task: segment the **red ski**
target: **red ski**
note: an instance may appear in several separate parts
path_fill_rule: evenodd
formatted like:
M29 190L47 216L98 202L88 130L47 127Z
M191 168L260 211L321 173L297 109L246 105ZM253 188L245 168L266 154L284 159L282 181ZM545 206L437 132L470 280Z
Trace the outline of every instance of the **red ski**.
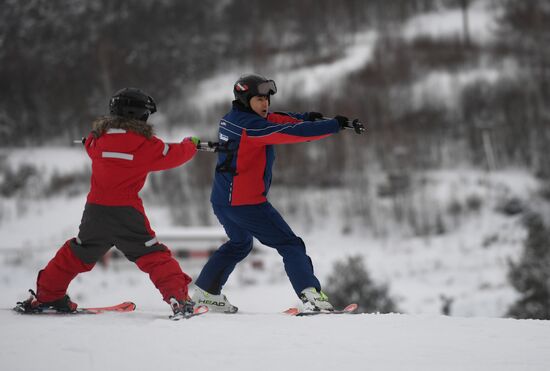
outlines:
M90 314L96 314L104 312L131 312L135 310L136 309L136 305L132 302L125 302L112 306L105 307L89 308L82 308L82 310L87 312ZM77 312L78 310L80 308L77 308Z
M59 312L54 309L50 308L44 308L44 309L32 312L26 312L23 307L19 305L13 308L13 310L20 314L39 315L65 315L88 314L98 314L106 312L131 312L136 309L136 305L132 302L125 302L112 306L101 307L91 308L78 308L72 312Z
M173 315L169 316L170 320L177 321L183 319L187 319L207 313L210 309L206 306L199 306L195 308L194 309L193 313L187 314L180 313Z
M298 307L292 307L284 311L283 313L293 316L306 316L321 315L328 314L326 315L343 314L351 314L357 309L358 305L354 303L350 304L341 310L327 311L314 311L302 312Z

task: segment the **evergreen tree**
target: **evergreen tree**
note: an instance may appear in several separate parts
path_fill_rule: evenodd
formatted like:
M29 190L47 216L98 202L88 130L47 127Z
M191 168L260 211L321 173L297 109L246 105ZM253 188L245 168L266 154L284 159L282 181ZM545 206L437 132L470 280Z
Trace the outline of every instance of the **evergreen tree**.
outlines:
M337 308L342 308L348 304L353 303L357 303L359 312L371 313L376 312L386 313L399 311L393 299L389 295L387 285L375 283L371 278L364 265L362 257L356 256L354 257L349 257L347 261L335 263L332 275L328 278L326 291L332 304Z
M541 177L550 177L550 153L547 149L550 133L550 109L547 103L550 98L550 55L548 51L548 42L550 38L550 3L546 0L504 0L499 3L498 33L499 49L515 59L517 64L517 71L514 75L518 77L519 86L508 100L504 95L501 110L504 123L509 131L508 139L509 147L520 149L533 167Z
M544 223L540 215L536 214L530 214L525 219L525 224L528 230L528 236L524 245L524 250L518 263L510 263L510 269L508 277L512 285L521 295L519 299L509 308L508 315L515 318L550 319L550 230Z

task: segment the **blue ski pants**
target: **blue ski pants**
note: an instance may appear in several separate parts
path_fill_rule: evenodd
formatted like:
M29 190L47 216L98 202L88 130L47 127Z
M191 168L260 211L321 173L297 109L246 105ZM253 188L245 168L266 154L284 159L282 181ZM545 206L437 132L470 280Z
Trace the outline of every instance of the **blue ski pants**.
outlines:
M230 206L213 205L213 211L224 228L229 240L215 251L202 270L195 283L200 288L212 294L219 294L223 286L236 265L248 255L252 249L254 236L263 244L276 249L278 253L282 256L285 270L295 291L299 295L302 290L309 287L314 287L320 290L320 283L314 274L313 267L310 257L306 253L304 241L294 233L279 213L269 202L256 205Z

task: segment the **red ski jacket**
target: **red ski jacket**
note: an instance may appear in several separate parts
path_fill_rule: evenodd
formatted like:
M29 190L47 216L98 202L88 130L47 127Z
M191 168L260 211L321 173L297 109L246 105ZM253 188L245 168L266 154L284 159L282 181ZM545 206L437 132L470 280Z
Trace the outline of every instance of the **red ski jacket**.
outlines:
M129 130L119 129L110 129L97 138L91 132L85 142L85 147L89 156L92 160L92 167L91 188L87 198L88 203L110 206L131 206L145 215L142 201L138 194L145 182L149 172L174 168L190 160L196 154L196 148L191 140L185 139L180 143L165 143L154 135L150 138Z

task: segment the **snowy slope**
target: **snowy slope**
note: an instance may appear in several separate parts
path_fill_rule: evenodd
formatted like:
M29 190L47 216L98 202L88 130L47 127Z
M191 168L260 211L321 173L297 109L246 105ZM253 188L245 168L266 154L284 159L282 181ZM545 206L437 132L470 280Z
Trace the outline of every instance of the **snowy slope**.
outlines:
M403 35L410 39L417 37L461 37L463 33L463 17L462 10L458 8L450 9L444 8L440 10L429 12L413 17L403 25ZM472 1L468 10L468 25L470 36L475 42L482 43L490 41L494 38L494 32L497 27L495 19L497 15L495 11L495 3L485 0Z
M498 193L493 189L507 187L515 196L528 195L535 186L529 173L504 171L486 176L454 169L449 173L439 172L429 178L437 181L437 187L427 191L435 205L443 209L455 198L462 202L472 195L479 195L486 202L478 214L468 215L460 226L443 235L422 237L397 235L381 238L370 235L372 224L345 236L340 233L343 203L333 203L330 219L313 221L314 227L305 225L300 215L288 216L293 228L305 240L319 277L324 283L334 262L350 255L362 255L374 280L388 282L401 310L409 314L362 314L353 316L294 318L277 313L297 303L278 256L273 250L264 249L265 270L251 271L249 257L233 274L225 290L232 302L242 309L238 315L209 314L189 321L174 323L167 320L169 309L146 276L129 262L118 262L106 269L100 267L80 276L71 284L69 293L82 306L110 305L125 300L134 300L138 306L136 313L78 317L23 317L8 310L18 301L26 297L25 289L34 287L37 273L65 240L76 233L85 199L85 194L26 200L0 199L0 334L0 370L46 370L67 369L88 370L185 370L189 369L262 370L339 370L349 365L357 370L550 370L550 322L487 318L501 316L516 296L506 280L507 260L518 256L526 232L517 219L496 214L493 209ZM282 93L302 88L301 94L313 95L369 62L376 35L368 32L359 35L340 60L303 69L273 73ZM81 149L46 148L31 151L27 149L10 151L8 163L15 168L26 163L33 163L46 180L51 174L81 172L90 165ZM499 76L492 68L482 68L455 76L430 74L413 88L413 95L422 98L427 90L437 91L451 105L457 98L446 87L458 82L460 87L480 78L492 81ZM403 33L411 38L421 35L460 34L460 11L449 11L420 17L404 25ZM200 84L196 95L200 100L214 103L231 100L231 92L218 87L231 85L240 70L218 75ZM476 5L470 28L483 42L490 39L490 16ZM146 204L152 225L160 229L171 226L167 211ZM452 317L439 316L442 293L454 298ZM183 269L195 277L205 261L182 260ZM382 208L374 208L377 217L372 222L392 226ZM330 197L328 190L321 190L323 198L334 200L343 197ZM283 204L288 201L273 197Z
M405 227L388 214L386 200L371 199L372 209L376 217L368 223L356 222L354 232L346 235L341 234L341 215L345 215L346 207L338 190L309 191L297 200L285 200L284 196L273 193L273 200L298 235L302 237L314 262L317 275L323 284L332 271L334 262L352 256L362 256L374 280L388 283L391 295L396 298L400 310L409 314L440 314L442 305L442 295L453 300L451 315L501 317L516 298L516 294L507 281L508 259L517 259L525 237L525 230L518 217L506 217L494 211L495 203L501 196L525 198L537 188L536 180L524 170L505 170L488 175L481 171L462 169L450 171L437 171L425 174L431 186L423 192L431 196L411 201L429 205L431 209L446 210L451 201L465 205L469 197L476 196L483 200L483 207L477 212L462 215L445 234L434 236L410 236L399 231ZM37 271L43 267L63 242L77 233L86 194L70 196L59 195L44 199L15 200L0 198L0 290L6 299L0 305L9 307L29 288L33 288ZM274 300L271 309L292 305L295 299L283 269L282 261L276 252L267 248L261 248L264 271L251 270L251 258L244 261L232 276L227 288L234 294L251 285L257 286L263 300L279 285L286 285L285 296ZM88 273L71 285L69 292L85 305L96 305L95 300L87 303L89 293L101 291L107 284L114 294L132 292L131 299L150 296L149 288L143 296L134 286L152 287L148 280L130 266L121 268L126 272L121 277L111 270ZM29 157L22 149L8 152L7 160L16 168L22 164L32 164L46 174L75 172L90 165L79 149L36 149ZM171 221L167 210L146 202L149 218L156 231L170 230ZM182 264L185 271L196 277L205 261L183 260ZM330 212L312 209L313 204L323 209L322 199L333 199ZM384 237L372 235L372 230L384 230L389 234ZM294 215L286 211L290 202L299 212ZM308 211L317 217L313 220L302 212ZM108 302L122 299L116 296L106 298ZM43 159L54 157L59 160L50 162Z
M362 68L372 60L372 52L378 37L377 31L368 30L356 34L353 40L339 59L332 61L290 70L276 68L276 72L269 74L277 83L280 92L286 95L290 93L299 95L310 96L329 90L337 91L342 79L349 74ZM475 80L485 80L492 81L503 72L493 65L456 74L432 72L413 87L412 93L419 105L423 100L432 99L452 106L456 100L457 86L462 87ZM463 30L463 20L461 8L448 9L443 9L418 15L403 24L400 31L404 38L411 39L422 37L443 38L461 37ZM239 65L238 69L226 70L198 83L190 99L191 106L204 110L208 109L213 105L231 101L233 97L231 89L219 87L230 87L241 74L254 71L252 67ZM494 4L485 0L472 1L468 14L470 36L475 43L487 43L494 38L496 14ZM440 92L443 86L443 95L426 95L433 91Z
M437 316L422 316L389 314L385 315L367 314L305 318L288 317L265 308L234 315L209 314L186 321L174 322L168 320L166 309L160 310L138 309L135 313L72 317L27 317L5 310L0 311L0 370L60 369L97 370L209 370L213 369L236 370L340 370L350 366L355 370L547 370L550 364L550 322L480 318L472 319Z
M336 90L342 78L364 66L371 58L372 50L376 40L376 33L371 30L355 35L354 41L345 51L342 57L334 61L321 63L316 65L289 70L282 70L269 75L276 81L279 91L301 95L310 96L331 89ZM205 110L211 105L231 101L233 97L232 89L228 89L240 74L254 72L250 67L239 66L240 70L225 71L208 79L201 81L191 98L191 103L193 107Z

